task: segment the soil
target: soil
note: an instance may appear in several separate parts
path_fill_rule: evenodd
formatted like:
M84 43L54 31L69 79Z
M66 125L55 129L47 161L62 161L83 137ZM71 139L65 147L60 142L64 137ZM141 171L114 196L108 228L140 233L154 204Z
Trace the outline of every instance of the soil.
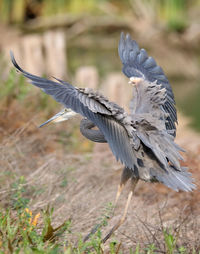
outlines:
M35 118L25 123L30 116L23 116L21 122L15 121L16 115L14 114L12 120L13 124L6 128L5 122L9 123L9 119L1 119L1 152L0 167L6 169L2 172L1 185L1 206L8 207L12 206L12 194L15 189L11 188L11 183L15 182L22 174L26 180L24 184L26 190L24 195L30 199L29 205L33 213L45 208L49 205L54 207L54 214L53 219L55 226L68 219L72 219L72 234L65 236L76 244L80 235L86 236L105 214L109 203L114 201L123 166L115 160L107 144L93 144L82 137L79 132L75 132L75 136L73 142L67 138L60 142L61 138L60 133L68 133L78 128L79 118L71 122L39 129L35 127L39 125ZM189 167L197 186L196 190L192 192L175 192L160 184L147 183L140 181L137 187L129 208L127 218L123 225L117 230L112 238L116 239L121 244L121 248L126 254L130 247L134 249L139 242L142 247L154 242L157 247L161 252L165 252L165 248L162 243L164 227L178 236L177 245L183 245L192 250L192 247L199 248L200 238L200 195L199 191L200 175L199 169L200 155L200 135L187 127L185 118L181 117L178 129L177 141L187 152L183 154L185 160L184 164ZM108 225L102 228L103 237L119 219L125 205L129 190L129 182L121 194L114 213L108 221ZM9 172L10 176L6 176L5 172ZM106 242L105 249L109 246Z

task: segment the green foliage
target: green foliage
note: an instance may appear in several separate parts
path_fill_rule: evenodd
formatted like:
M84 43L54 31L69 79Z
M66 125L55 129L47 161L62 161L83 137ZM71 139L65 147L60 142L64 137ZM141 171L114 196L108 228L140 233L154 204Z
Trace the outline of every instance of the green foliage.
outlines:
M61 253L72 254L81 254L85 253L92 254L101 254L105 253L116 254L125 253L121 251L121 243L119 243L115 240L110 240L109 246L109 252L105 251L105 246L102 242L102 235L101 230L108 222L108 220L113 212L113 207L111 203L109 203L104 210L97 229L85 243L80 235L79 239L75 246L68 240L68 236L73 233L71 230L71 220L69 219L65 221L57 227L53 227L53 215L54 209L49 207L41 213L34 213L25 206L17 206L15 210L6 210L0 209L0 253L42 253L53 253L57 254ZM164 237L164 242L159 242L165 246L166 254L186 254L191 253L191 250L187 250L184 246L177 246L177 237L171 233L170 229L164 229L163 235ZM155 244L153 243L148 245L143 250L138 243L135 249L136 250L130 249L129 254L155 254L160 252L161 250L157 248ZM25 184L23 176L14 186L17 190L18 193L23 188L19 186ZM192 254L198 254L194 249Z
M157 253L155 252L157 248L156 248L154 243L152 244L150 244L146 249L146 254L152 254Z
M78 243L78 248L73 248L73 253L85 253L83 252L92 253L103 253L103 245L101 241L101 234L100 229L97 233L90 238L90 241L84 242L83 242L81 238Z
M31 211L27 208L14 215L12 211L0 211L0 247L3 253L60 253L64 249L62 244L58 240L61 235L66 232L70 232L71 221L68 220L56 228L53 228L52 223L52 216L53 210L48 209L45 211L43 211L43 215L42 228L38 231L37 224L37 220L40 214L39 213L33 217Z
M130 254L154 254L158 253L156 251L157 249L154 244L151 244L147 246L144 250L142 249L140 249L140 245L138 243L134 251L132 249L130 250Z
M19 23L23 21L24 19L26 7L26 2L23 0L16 0L18 1L13 1L12 3L11 16L12 20L10 21L14 22L13 21L17 23Z
M0 0L0 20L4 22L5 23L21 23L25 21L26 15L27 6L31 9L32 13L39 16L41 15L43 16L47 16L68 13L68 12L75 13L95 13L99 12L99 8L98 7L99 1L97 0L48 0L36 1L16 0L18 1L12 0Z
M167 254L173 254L176 247L176 238L174 238L174 236L166 230L164 232L164 238L167 251Z
M27 113L29 111L40 112L44 112L47 117L55 112L55 109L58 105L56 101L51 98L51 97L44 93L39 91L40 90L36 91L34 87L30 85L29 84L27 80L24 76L17 73L15 68L11 68L6 78L2 78L5 71L3 67L3 62L1 61L0 63L2 67L0 70L0 104L0 108L8 107L13 103L16 101L22 106L27 109ZM31 104L30 101L31 99L36 96L36 92L38 92L37 100L33 99Z
M129 254L135 253L133 254L139 254L140 252L140 247L138 243L134 252L132 251L130 252L133 252Z
M178 100L177 99L177 104L183 112L186 115L190 117L192 127L199 131L200 129L200 119L199 114L200 102L199 97L200 99L200 87L198 83L195 88L190 91L192 92L188 92L187 95L182 97Z
M11 99L23 100L24 98L27 94L31 87L26 84L25 83L25 78L21 75L17 75L16 70L13 68L11 68L8 76L6 80L5 81L1 80L0 83L0 91L1 89L0 98L2 100L7 101L8 104Z
M69 1L61 0L47 0L43 1L43 15L52 15L69 12L72 13L96 13L96 12L98 9L98 1L92 0L67 0Z
M186 254L187 252L186 248L182 246L179 248L179 253L182 254Z
M14 209L19 211L26 208L30 200L28 198L24 197L24 193L26 192L25 181L25 180L24 176L21 176L20 178L11 185L12 191L11 200L11 204L13 208Z
M12 4L12 0L1 0L0 3L0 12L1 20L6 23L9 22L10 22L11 10Z
M98 12L98 7L99 1L91 0L70 0L68 4L69 4L68 9L69 12L76 13L94 13Z
M107 203L100 218L99 219L100 223L98 223L102 226L107 226L108 222L108 221L111 217L112 215L113 217L114 208L113 204L110 202L108 203Z
M65 175L60 185L60 187L65 188L67 186L68 182L67 178L66 177Z
M70 225L71 227L71 222L69 219L57 227L55 229L52 224L53 209L48 208L42 212L42 219L40 227L39 229L37 225L38 219L40 214L39 213L32 217L32 212L27 208L21 210L14 214L11 210L4 211L0 210L0 247L3 252L1 253L8 253L6 252L15 253L59 253L71 253L78 254L87 252L88 253L104 253L104 247L102 243L100 230L92 236L90 240L85 243L80 236L76 247L69 242L65 241L65 244L60 240L63 235L71 234ZM110 253L113 254L118 253L117 251L119 247L118 243L115 241L111 241L110 246Z
M46 211L43 211L43 216L44 226L42 232L42 237L44 242L49 241L55 241L55 239L57 239L61 236L62 236L64 232L71 232L70 229L71 224L71 220L68 220L63 223L57 227L55 228L53 228L52 223L52 217L54 209L52 207L50 210L49 206Z
M166 20L167 25L170 30L181 32L186 28L187 24L187 9L186 0L171 0L165 1L159 0L160 4L159 8L161 16L164 20Z

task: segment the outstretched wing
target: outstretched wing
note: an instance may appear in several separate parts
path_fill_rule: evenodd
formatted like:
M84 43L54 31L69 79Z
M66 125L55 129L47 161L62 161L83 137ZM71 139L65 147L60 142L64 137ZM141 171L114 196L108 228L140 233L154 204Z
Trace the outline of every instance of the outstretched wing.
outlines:
M146 53L145 49L140 49L136 41L132 40L129 34L127 34L126 38L122 32L121 36L118 49L119 55L123 65L123 73L128 77L138 77L150 82L155 82L159 85L166 89L166 101L162 107L166 113L170 114L169 115L166 120L165 125L168 130L173 130L175 135L176 126L175 124L177 121L177 117L173 92L168 80L163 71L161 67L157 65L155 61L152 57L148 57L147 53ZM142 113L146 113L145 111Z
M174 98L172 90L168 80L165 75L162 69L158 66L153 58L148 56L145 50L139 48L136 42L131 39L129 34L125 37L122 33L119 45L119 53L123 66L123 72L130 78L140 78L134 81L133 92L134 97L131 102L131 111L134 130L134 134L140 139L140 147L137 153L138 161L138 170L140 178L144 179L158 180L174 190L179 190L190 191L195 188L189 173L186 168L182 167L180 163L181 158L180 151L184 151L179 146L174 143L174 137L176 132L176 128L175 124L177 120Z
M115 116L117 116L122 119L123 119L124 110L114 103L110 102L102 95L91 90L85 89L78 89L66 82L59 80L56 82L43 78L33 75L23 70L17 63L12 53L11 54L11 59L15 67L26 77L30 80L32 84L42 89L46 93L50 95L58 102L87 118L93 122L100 130L103 134L117 160L119 159L123 164L131 169L134 169L135 159L130 143L130 139L126 130L120 123Z

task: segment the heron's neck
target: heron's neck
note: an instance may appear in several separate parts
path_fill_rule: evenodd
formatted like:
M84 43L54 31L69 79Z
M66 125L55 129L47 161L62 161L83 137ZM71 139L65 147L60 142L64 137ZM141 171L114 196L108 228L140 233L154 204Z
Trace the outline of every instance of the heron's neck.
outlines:
M81 120L80 127L80 131L84 137L85 136L88 139L94 142L105 143L107 143L107 141L106 141L104 136L101 132L100 130L94 130L91 128L95 127L95 124L89 120L84 118L84 119Z

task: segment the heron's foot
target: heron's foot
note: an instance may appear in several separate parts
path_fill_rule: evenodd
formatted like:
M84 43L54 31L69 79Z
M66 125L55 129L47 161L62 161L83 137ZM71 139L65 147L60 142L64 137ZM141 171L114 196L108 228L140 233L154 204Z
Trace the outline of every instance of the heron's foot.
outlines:
M93 235L101 228L102 224L101 223L96 225L95 225L92 229L89 234L87 234L85 238L84 237L83 242L87 242L85 241L89 240L89 238Z
M114 212L114 208L115 208L112 203L108 203L106 208L105 209L104 213L101 219L101 222L94 226L90 232L91 233L87 234L83 241L85 242L93 235L99 230L106 225L107 225L109 219L113 217Z
M115 224L109 232L102 241L104 244L111 236L124 222L125 221L128 209L132 196L138 181L138 179L134 178L132 178L131 181L131 190L129 193L128 197L123 214L119 221ZM93 227L93 228L88 235L84 238L84 242L86 241L93 235L102 227L104 223L102 222ZM124 184L120 184L118 187L118 191L116 197L114 208L115 210L116 204L117 202L122 190L124 186ZM109 218L113 216L110 216L106 218ZM113 212L114 214L114 211Z

